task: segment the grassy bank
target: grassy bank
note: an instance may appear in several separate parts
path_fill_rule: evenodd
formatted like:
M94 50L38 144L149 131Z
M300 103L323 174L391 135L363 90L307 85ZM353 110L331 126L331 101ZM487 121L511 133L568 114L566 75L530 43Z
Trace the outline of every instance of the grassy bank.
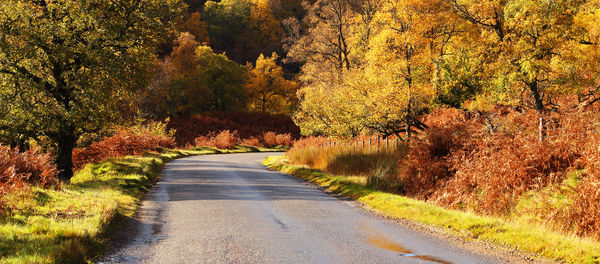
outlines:
M600 263L600 243L592 240L559 234L541 226L518 220L512 221L490 217L484 217L465 212L445 209L431 204L401 196L375 190L367 187L352 177L330 175L326 173L303 166L293 165L288 165L284 157L270 157L263 163L271 168L291 174L317 184L336 194L351 198L358 201L382 215L397 219L407 219L434 226L443 228L456 235L469 239L479 239L533 253L555 260L570 263Z
M252 147L238 147L232 150L221 150L209 148L197 148L189 150L165 150L160 153L148 153L141 157L132 157L116 158L97 164L89 164L75 175L70 184L54 190L35 188L25 188L2 198L11 210L0 216L0 263L78 263L91 261L106 249L109 235L120 218L133 216L143 196L151 187L153 182L163 166L168 162L175 159L195 155L268 151L276 151L280 149L260 149Z

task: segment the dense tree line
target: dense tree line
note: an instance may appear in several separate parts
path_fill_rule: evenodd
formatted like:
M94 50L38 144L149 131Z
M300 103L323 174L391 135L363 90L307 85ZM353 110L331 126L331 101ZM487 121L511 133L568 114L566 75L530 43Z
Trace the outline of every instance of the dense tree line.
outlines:
M100 138L99 134L116 125L127 124L140 117L156 119L191 116L209 111L255 110L266 112L291 112L294 103L293 96L298 85L284 76L277 53L283 54L281 40L284 34L280 21L275 17L295 15L303 10L295 1L188 1L187 5L180 0L156 1L152 0L132 1L48 1L11 0L0 3L0 142L25 150L32 143L42 146L54 155L63 181L68 181L73 174L72 152L75 147L90 138Z
M110 126L130 122L135 116L153 119L183 118L212 111L232 111L243 110L293 114L304 133L349 136L372 132L409 138L413 132L427 128L419 118L439 106L483 111L499 104L519 110L535 109L539 116L541 140L545 136L546 114L566 105L574 109L585 109L600 99L599 34L598 0L561 1L498 0L315 0L305 1L287 0L49 1L10 0L0 3L0 142L25 149L30 142L43 145L55 154L63 181L72 177L71 153L81 137L95 134Z
M544 138L545 114L565 106L584 108L599 100L598 93L600 78L599 71L598 22L600 18L598 1L544 1L522 0L506 1L486 0L482 1L430 0L423 1L403 0L365 0L356 2L348 0L320 0L308 6L308 14L297 28L307 28L291 42L290 57L304 63L300 78L304 84L299 93L301 104L295 118L307 134L356 135L364 131L377 131L385 135L396 134L408 137L416 130L424 128L418 117L436 107L445 106L485 111L495 105L503 105L522 110L534 109L538 112L540 121L540 139Z

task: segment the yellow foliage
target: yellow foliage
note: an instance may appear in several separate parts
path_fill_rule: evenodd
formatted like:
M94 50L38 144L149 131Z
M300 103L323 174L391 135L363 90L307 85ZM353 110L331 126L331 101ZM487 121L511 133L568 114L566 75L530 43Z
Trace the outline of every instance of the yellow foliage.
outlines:
M273 53L271 57L266 57L261 54L257 60L255 66L248 64L248 79L245 85L246 91L248 98L248 107L252 110L266 112L290 112L294 104L293 99L295 93L299 86L297 82L284 79L283 69L275 63L278 58L277 54Z

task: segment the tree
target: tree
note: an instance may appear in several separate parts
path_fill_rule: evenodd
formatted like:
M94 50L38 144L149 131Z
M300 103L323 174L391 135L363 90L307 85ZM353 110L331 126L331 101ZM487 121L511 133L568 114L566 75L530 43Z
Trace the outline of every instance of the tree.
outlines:
M202 21L202 16L200 12L195 12L190 14L188 18L182 23L178 27L179 32L188 32L194 36L196 41L203 44L210 44L210 40L208 30L208 26L206 22Z
M439 2L431 1L388 0L384 2L379 12L375 15L374 20L380 27L370 44L370 49L367 55L368 61L366 72L368 78L372 79L373 88L366 102L370 120L367 126L387 136L395 133L399 137L402 132L406 134L406 139L410 138L415 129L422 129L426 127L417 119L432 105L435 92L433 82L435 70L435 61L438 57L438 50L441 48L446 35L450 34L448 22L440 18L443 9L439 8Z
M78 138L82 133L98 131L109 122L116 119L118 113L114 110L118 101L135 88L142 86L152 60L156 43L172 25L171 21L182 12L181 1L132 0L112 1L97 0L83 1L37 1L8 0L0 2L0 119L0 130L35 138L46 137L55 142L57 163L60 180L69 181L73 174L72 151Z
M597 42L593 41L589 25L577 24L577 18L586 13L597 11L599 6L588 1L542 1L528 0L500 1L496 0L468 1L444 0L450 4L458 16L478 27L482 33L477 41L484 44L485 50L479 55L486 57L485 67L492 84L487 92L489 98L495 103L524 106L538 111L540 124L539 137L541 141L545 138L544 113L557 107L555 98L562 95L575 94L589 99L596 98L594 89L580 90L581 85L572 85L590 77L595 70L581 71L581 63L597 52L586 54L579 51L597 49ZM593 101L585 100L588 104Z
M246 101L243 84L246 77L246 72L244 67L230 60L224 53L220 54L215 54L209 46L199 46L196 50L196 55L199 63L196 70L201 84L209 88L210 93L210 110L217 111L231 111L243 109L245 105Z
M256 60L260 54L268 54L281 51L281 40L283 37L283 30L278 20L274 17L268 0L251 0L251 9L248 18L248 23L244 32L237 39L232 53L233 59L241 63Z
M352 62L350 57L351 49L348 40L350 33L351 18L355 15L350 6L350 1L346 0L317 0L314 4L307 6L308 14L302 23L306 24L307 32L297 39L292 40L295 42L288 55L292 60L311 62L333 64L338 71L348 70L352 67Z
M323 71L323 77L329 80L336 80L329 85L327 82L313 82L309 85L305 84L297 93L300 104L295 114L294 119L296 123L301 129L303 134L308 135L326 135L344 137L353 137L357 136L366 129L366 122L368 115L365 102L371 88L371 84L364 79L364 72L358 68L344 74L342 79L334 79L330 76L325 76L331 74L338 76L336 72ZM300 76L305 79L308 76Z
M299 106L295 116L295 120L305 134L325 134L341 136L355 136L363 130L360 108L355 107L354 102L348 100L351 93L355 92L345 82L357 66L362 58L353 55L356 48L351 41L356 33L353 29L357 14L351 7L351 1L341 0L319 0L306 5L308 12L301 25L295 17L284 21L287 33L286 46L289 50L287 60L303 63L299 79L303 86L298 92Z
M200 62L195 52L200 45L193 35L186 32L180 34L170 55L158 63L153 72L153 76L149 85L142 91L138 97L143 111L152 118L159 119L178 116L187 116L204 112L210 109L211 92L209 88L199 75L199 70Z
M220 52L225 52L233 60L241 64L244 64L249 61L255 61L259 54L268 54L279 50L281 47L280 41L283 35L280 23L274 17L270 5L267 0L224 0L219 2L213 1L207 1L204 10L204 19L208 23L211 42L213 47Z
M236 38L245 32L251 8L251 2L248 0L224 0L219 2L215 1L206 1L204 9L203 18L208 24L209 33L211 41L211 45L219 52L226 52L230 56L236 43Z
M277 54L273 53L271 57L266 58L261 54L257 60L254 68L250 63L248 66L248 78L245 85L248 98L248 105L250 110L256 110L264 112L270 112L274 113L281 112L291 112L298 84L295 81L285 80L283 70L276 62L278 58Z

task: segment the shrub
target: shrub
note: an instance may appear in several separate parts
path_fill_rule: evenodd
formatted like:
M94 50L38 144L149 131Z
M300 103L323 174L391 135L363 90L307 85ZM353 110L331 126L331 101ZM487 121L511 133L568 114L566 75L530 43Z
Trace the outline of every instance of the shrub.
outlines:
M589 142L586 146L582 163L586 165L586 175L577 186L574 194L572 205L567 213L565 224L569 227L574 227L576 232L580 234L594 237L600 240L600 136L597 134L589 136Z
M524 193L530 190L538 190L563 181L568 171L572 170L582 155L582 147L587 139L581 131L587 129L583 123L574 121L579 118L575 115L568 118L552 118L549 127L549 137L541 143L538 139L537 120L537 113L531 111L523 114L514 112L506 114L501 120L503 126L497 133L482 133L473 137L462 147L453 151L448 159L450 172L454 174L450 179L436 190L434 200L449 207L462 209L466 208L479 212L489 214L506 214L510 212Z
M206 136L201 136L195 139L194 146L197 147L205 146L226 149L231 149L238 145L242 145L258 147L290 146L292 141L290 134L277 134L274 132L267 132L262 135L255 137L251 137L242 139L237 131L224 130L217 133L213 132Z
M262 147L266 147L266 145L261 138L255 137L249 137L251 138L244 139L241 144L247 146Z
M74 168L77 170L89 163L99 163L110 158L127 156L132 155L141 155L146 151L153 151L162 148L171 148L175 146L175 143L173 139L168 137L153 135L138 135L125 131L121 131L111 137L107 137L102 140L84 148L76 148L73 152L73 156Z
M473 128L477 121L468 117L466 113L456 109L439 109L426 117L425 122L429 127L423 134L410 140L410 151L405 160L400 160L399 165L404 168L401 174L398 176L403 184L405 193L410 196L425 199L438 189L443 186L445 182L453 176L454 170L448 160L451 153L458 150L462 149L469 140L476 133L476 129Z
M199 147L200 146L205 146L218 148L223 149L231 149L238 145L242 142L237 131L230 132L229 130L224 130L217 134L211 133L207 136L201 136L195 139L195 146Z
M35 148L22 152L6 146L0 145L0 196L12 190L31 185L47 188L58 185L58 181L57 177L58 171L50 154L43 154L39 153L39 149Z
M176 133L175 129L169 129L168 126L170 119L167 119L163 121L156 121L141 119L136 120L135 124L131 126L125 127L119 127L116 131L126 131L133 135L148 136L156 136L168 138L174 138Z
M289 133L285 134L277 134L274 132L267 132L263 134L263 140L264 144L268 147L281 146L291 146L292 138L290 134Z
M262 137L267 132L273 132L277 134L290 134L292 139L300 138L300 130L289 116L278 114L239 112L215 112L202 115L195 115L191 117L178 117L169 121L169 128L176 130L175 137L178 146L184 146L194 144L196 138L203 136L207 137L211 134L219 133L225 130L234 131L238 131L240 138L248 139L253 137L257 138Z
M594 237L600 240L600 176L596 175L589 175L580 182L573 198L573 202L571 207L567 214L567 220L564 224L568 227L573 227L578 234Z

